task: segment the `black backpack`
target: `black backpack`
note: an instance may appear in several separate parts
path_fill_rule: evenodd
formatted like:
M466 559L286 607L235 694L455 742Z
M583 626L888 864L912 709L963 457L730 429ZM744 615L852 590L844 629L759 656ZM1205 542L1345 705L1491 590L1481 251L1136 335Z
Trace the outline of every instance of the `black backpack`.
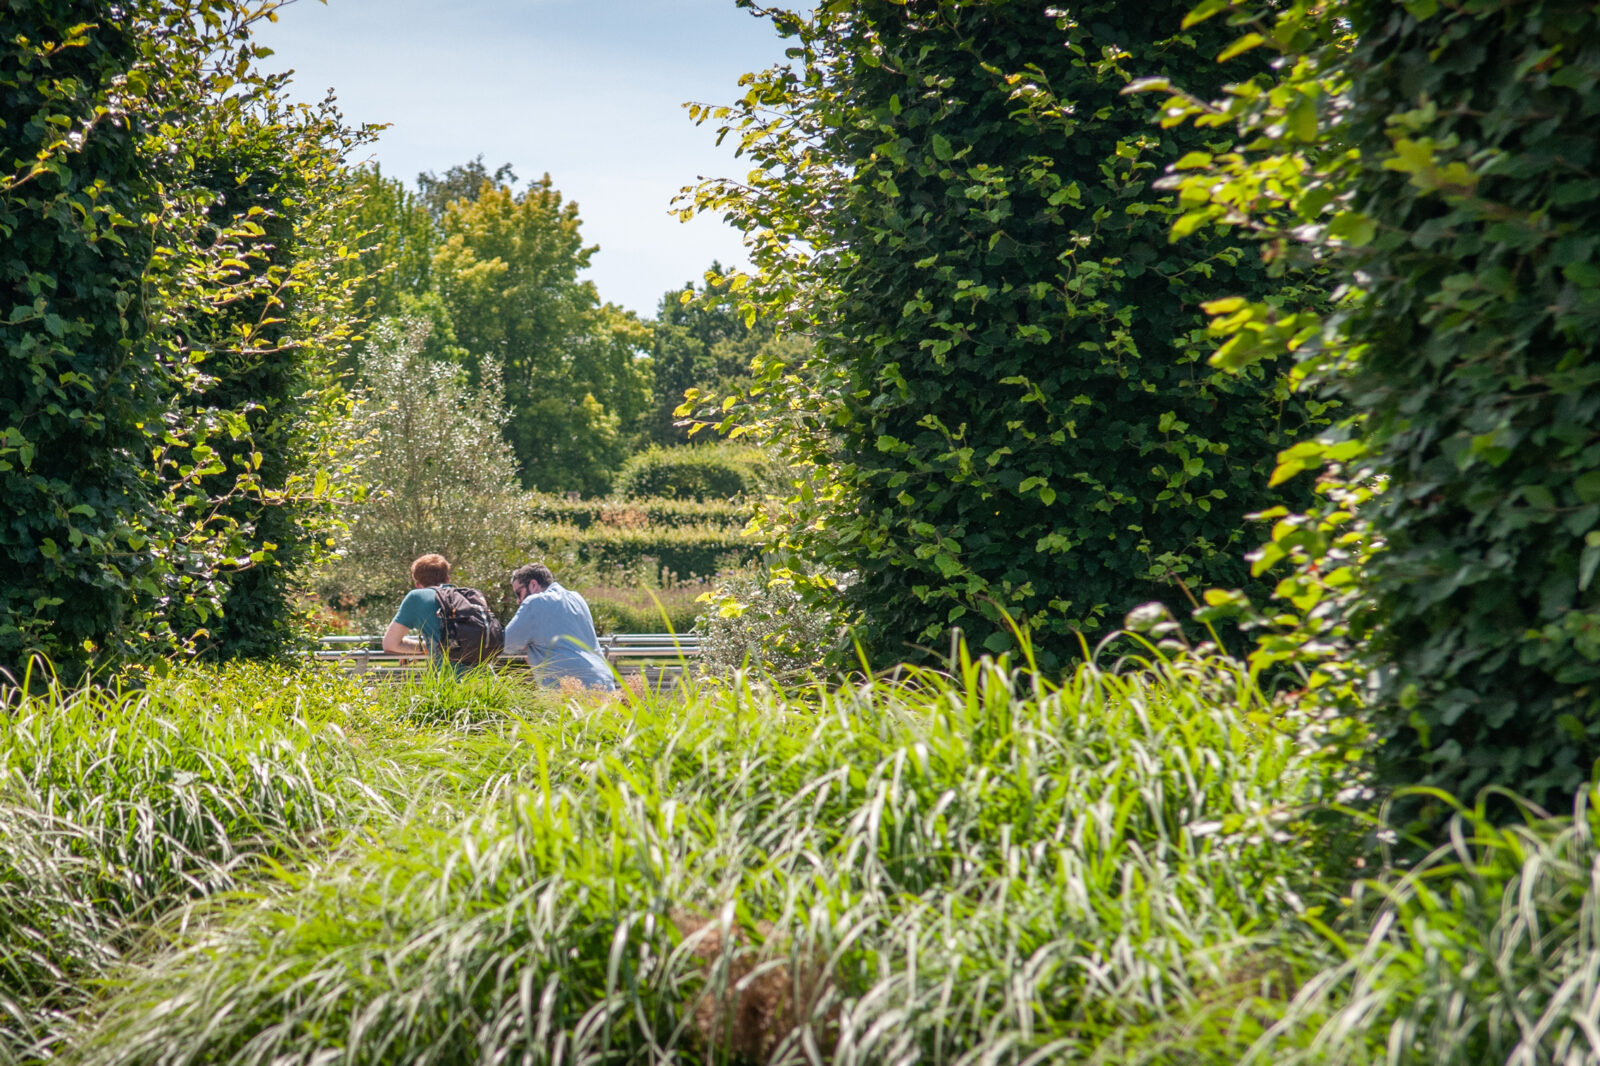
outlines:
M496 658L504 647L504 628L490 608L481 592L470 587L436 586L442 649L452 664L472 666Z

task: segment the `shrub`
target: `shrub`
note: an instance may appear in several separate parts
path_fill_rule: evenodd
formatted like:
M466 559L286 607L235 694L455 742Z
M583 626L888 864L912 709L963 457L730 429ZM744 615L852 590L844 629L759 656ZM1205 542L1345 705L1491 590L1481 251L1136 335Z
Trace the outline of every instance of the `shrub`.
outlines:
M724 526L731 529L741 529L749 518L750 507L746 504L724 500L706 500L643 497L627 499L573 499L541 494L532 497L529 514L538 522L573 526L581 530L597 524L622 528L667 528Z
M636 583L649 586L664 568L682 578L705 577L755 561L759 554L756 546L735 529L724 526L691 526L637 529L595 525L583 530L575 526L548 525L531 527L525 534L527 551L549 564L559 580L567 581L554 560L559 560L563 568L580 570L598 580L611 581L622 575L631 575Z
M712 676L726 676L739 669L752 669L782 682L792 682L819 672L826 658L840 649L848 634L842 622L826 609L806 602L790 583L775 581L769 574L741 574L718 582L710 604L696 621L694 629L701 639L701 652L698 665L702 673Z
M1367 659L1354 667L1379 684L1370 708L1381 776L1390 785L1425 783L1468 798L1489 785L1506 786L1551 809L1562 809L1586 785L1600 749L1600 433L1600 378L1593 372L1600 335L1600 282L1590 235L1600 223L1600 187L1584 169L1593 157L1592 114L1600 102L1600 19L1591 5L1565 0L1508 5L1360 2L1331 6L1301 1L1233 11L1234 20L1268 17L1279 27L1264 39L1286 52L1276 84L1237 87L1214 104L1176 99L1168 115L1194 114L1208 129L1232 118L1246 152L1218 155L1182 182L1188 229L1207 217L1248 224L1288 254L1309 238L1308 258L1343 284L1344 306L1327 320L1236 300L1215 304L1236 365L1259 353L1295 352L1301 377L1345 402L1355 440L1299 444L1286 457L1285 474L1327 460L1361 463L1386 484L1359 513L1374 551L1360 570L1329 569L1343 589L1360 584ZM1291 583L1315 630L1330 612L1317 601L1315 578Z
M481 588L499 613L510 606L506 577L524 558L528 520L527 495L516 485L514 453L500 433L504 407L496 373L486 374L481 387L470 387L460 366L428 360L423 353L428 327L418 320L387 320L374 327L362 369L371 393L363 424L372 446L360 474L374 487L372 497L351 509L347 539L339 558L318 580L319 592L332 606L391 613L410 586L409 563L424 553L439 552L452 562L452 581Z
M330 430L344 397L320 368L336 359L348 336L348 298L327 263L339 254L327 226L338 205L341 156L365 135L344 128L333 108L292 108L281 100L282 80L257 71L246 27L263 12L238 0L16 1L5 4L5 38L0 43L0 276L0 501L0 667L15 666L36 651L70 672L92 665L97 652L167 654L214 636L225 653L274 651L287 637L289 572L310 560L333 523L330 501L344 482L330 458ZM214 625L225 607L237 621Z
M653 446L629 458L618 472L614 487L617 495L633 499L654 497L698 501L722 501L758 495L771 463L759 449L727 445L666 447Z
M745 231L760 272L750 289L763 307L817 341L812 359L758 361L749 401L708 417L722 426L770 436L794 467L811 476L765 529L768 546L858 577L844 596L863 618L857 633L877 663L924 655L955 624L995 651L1015 645L1007 617L1033 635L1041 661L1060 666L1079 649L1074 632L1103 630L1146 599L1181 599L1175 583L1248 585L1242 515L1281 500L1266 484L1275 454L1299 433L1305 416L1277 370L1258 365L1238 376L1211 369L1202 301L1233 290L1278 299L1286 287L1238 236L1215 232L1174 247L1166 234L1177 199L1152 185L1168 165L1214 149L1209 132L1158 125L1158 104L1122 92L1137 77L1176 77L1216 86L1223 76L1213 59L1232 34L1217 24L1182 30L1188 0L1134 5L1106 0L1055 9L1023 2L863 2L820 6L808 17L769 11L806 61L802 72L775 66L733 108L702 108L754 158L758 180L707 184L696 207L729 214ZM1233 62L1243 76L1265 68L1249 51Z

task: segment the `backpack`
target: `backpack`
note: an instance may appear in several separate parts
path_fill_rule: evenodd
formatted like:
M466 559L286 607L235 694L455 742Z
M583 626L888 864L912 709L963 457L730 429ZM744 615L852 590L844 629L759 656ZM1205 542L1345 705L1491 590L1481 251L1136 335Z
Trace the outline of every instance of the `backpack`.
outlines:
M442 650L452 664L471 666L494 659L504 647L504 630L480 591L472 588L445 585L434 587L438 601L437 615L440 621Z

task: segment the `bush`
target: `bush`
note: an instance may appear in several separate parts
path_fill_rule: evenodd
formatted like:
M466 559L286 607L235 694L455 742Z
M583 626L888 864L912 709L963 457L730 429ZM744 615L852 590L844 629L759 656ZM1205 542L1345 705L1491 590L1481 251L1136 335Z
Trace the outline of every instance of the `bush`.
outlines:
M366 407L364 428L373 443L360 475L374 487L372 497L351 509L348 537L339 557L319 578L316 588L328 604L365 615L391 613L411 586L408 567L417 556L438 551L452 562L452 581L481 588L498 614L512 606L507 581L508 572L526 559L527 495L516 484L514 452L501 435L504 406L497 373L487 373L480 388L470 387L460 366L429 360L423 353L428 327L419 320L387 320L376 325L361 367L372 398Z
M818 673L825 659L840 649L847 635L846 627L825 609L806 602L790 583L776 582L769 574L736 575L718 583L711 603L695 622L694 631L701 637L700 671L711 676L726 676L736 670L751 669L786 683Z
M770 468L770 461L758 448L727 445L702 445L669 447L654 446L629 458L618 473L614 486L617 495L632 499L655 497L703 502L721 501L758 495Z
M327 224L341 201L341 157L365 135L344 128L332 106L292 108L281 100L282 79L260 74L246 28L262 11L240 0L14 1L5 4L0 56L0 294L0 568L0 668L15 667L37 652L73 674L109 654L171 655L215 637L223 654L275 652L289 637L289 572L312 560L333 524L331 500L345 482L329 454L343 395L325 371L348 340L348 297L328 265L340 249Z
M749 518L750 508L747 504L722 500L667 499L646 497L626 499L572 499L542 494L532 497L529 513L536 521L585 529L596 524L629 529L725 526L730 529L741 529Z
M634 529L595 525L583 530L575 526L534 526L525 533L525 548L536 561L545 561L564 584L569 581L562 574L574 570L590 575L591 579L610 581L627 574L639 585L650 586L663 569L681 578L706 577L753 562L760 556L756 546L734 529L723 526L694 526Z
M1286 286L1237 234L1214 232L1174 247L1167 234L1177 201L1154 182L1184 156L1218 150L1208 130L1163 128L1157 102L1122 92L1137 77L1174 77L1216 87L1225 76L1213 59L1233 34L1217 20L1184 30L1188 0L1141 4L1104 0L1052 8L1024 2L862 2L819 6L809 18L768 10L806 59L803 73L775 66L734 107L699 110L741 141L761 177L702 188L698 209L729 214L744 230L761 272L747 292L817 344L809 361L759 360L749 401L708 419L773 439L793 467L814 476L767 527L768 544L857 577L844 596L863 618L857 633L877 664L924 656L957 624L988 650L1014 647L1011 621L1032 634L1042 662L1059 666L1078 653L1076 633L1102 631L1146 599L1183 600L1176 583L1249 585L1243 516L1299 492L1266 487L1275 454L1299 434L1305 417L1275 366L1235 376L1210 368L1203 301L1233 290L1278 299ZM1229 70L1245 78L1266 66L1249 50Z
M1349 632L1365 655L1349 672L1375 681L1378 693L1363 710L1378 737L1377 764L1388 785L1427 784L1465 798L1501 785L1551 809L1564 809L1585 786L1600 752L1600 441L1595 428L1600 405L1600 284L1592 235L1600 224L1600 186L1586 169L1594 156L1593 113L1600 104L1600 19L1593 6L1568 0L1499 5L1360 2L1324 5L1298 2L1230 7L1235 24L1265 16L1279 26L1266 40L1286 51L1275 83L1239 86L1213 103L1174 99L1167 114L1208 128L1232 118L1232 138L1248 150L1211 157L1181 180L1186 229L1207 218L1249 225L1290 257L1331 272L1345 295L1338 314L1325 319L1235 299L1215 303L1234 363L1292 350L1308 383L1344 402L1352 439L1302 442L1285 454L1284 474L1332 461L1350 466L1357 494L1382 486L1358 511L1362 551L1356 569L1305 558L1286 590L1306 617L1301 645L1324 650L1328 618L1354 606ZM1314 526L1309 516L1283 519L1278 528ZM1448 806L1433 804L1424 818L1448 816ZM1318 602L1325 590L1347 601Z

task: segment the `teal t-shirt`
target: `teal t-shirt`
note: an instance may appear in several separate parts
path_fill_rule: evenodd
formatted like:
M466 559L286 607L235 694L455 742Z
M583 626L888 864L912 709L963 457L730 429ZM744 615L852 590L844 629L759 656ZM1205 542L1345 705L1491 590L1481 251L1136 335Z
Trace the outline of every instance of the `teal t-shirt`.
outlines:
M442 632L438 616L438 598L433 586L409 591L397 611L394 621L416 632L430 653L436 652L442 641Z

